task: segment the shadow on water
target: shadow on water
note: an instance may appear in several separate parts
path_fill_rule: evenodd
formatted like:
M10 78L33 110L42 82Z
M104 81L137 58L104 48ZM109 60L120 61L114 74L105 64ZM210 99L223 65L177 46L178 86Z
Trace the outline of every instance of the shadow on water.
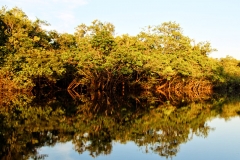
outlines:
M39 155L37 149L43 146L53 146L59 142L65 142L72 141L75 150L80 154L88 151L92 157L96 157L103 154L106 155L110 154L113 148L113 141L117 141L121 143L132 141L139 146L145 146L146 152L151 151L156 153L164 157L171 157L177 155L181 144L185 143L191 140L194 135L206 137L212 129L206 124L207 120L219 116L227 119L231 117L240 115L239 95L234 93L235 97L216 94L205 94L196 96L191 98L190 94L186 94L179 96L172 94L170 99L161 93L144 91L137 91L130 93L111 93L96 91L98 92L83 92L74 97L66 91L52 92L28 94L24 93L12 93L10 98L0 104L0 155L1 159L44 159L48 155ZM0 98L4 99L4 95Z

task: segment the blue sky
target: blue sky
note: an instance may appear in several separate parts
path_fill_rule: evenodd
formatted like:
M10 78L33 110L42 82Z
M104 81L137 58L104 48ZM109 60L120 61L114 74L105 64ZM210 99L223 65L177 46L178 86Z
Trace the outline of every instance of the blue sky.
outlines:
M9 9L15 6L19 7L27 14L30 19L37 17L50 23L51 25L48 29L54 29L60 32L74 33L75 28L82 23L89 25L93 20L97 19L103 22L109 22L115 25L117 34L120 35L126 33L131 35L135 35L141 31L141 29L149 25L159 25L164 22L173 21L178 22L183 29L184 34L197 41L209 41L218 51L211 54L210 56L218 58L228 55L240 59L240 8L240 0L224 0L220 1L214 0L139 0L132 1L128 0L1 0L0 5L3 6L7 6Z

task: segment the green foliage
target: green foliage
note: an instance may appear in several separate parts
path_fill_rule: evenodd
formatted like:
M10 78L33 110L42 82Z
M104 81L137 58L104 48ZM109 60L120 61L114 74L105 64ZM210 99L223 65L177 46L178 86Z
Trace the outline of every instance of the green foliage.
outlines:
M61 34L55 31L47 31L42 28L43 25L49 25L45 22L38 19L34 21L29 20L26 14L18 8L14 8L9 10L3 7L0 11L0 58L1 72L11 73L11 78L18 84L23 87L31 86L35 84L36 78L42 78L47 79L48 83L54 84L59 80L66 79L67 76L74 77L91 88L108 90L115 87L124 82L131 83L152 83L154 79L168 80L170 81L177 77L181 79L204 79L209 80L217 84L238 82L239 76L238 66L239 62L232 62L235 60L218 60L207 57L210 52L215 51L211 46L209 42L201 42L197 44L191 39L183 34L182 29L179 24L172 22L166 22L157 26L150 26L135 36L124 35L118 36L114 36L115 28L111 23L105 23L95 20L89 26L82 24L77 27L74 35L65 33Z
M230 90L237 88L239 88L240 80L240 61L233 58L234 57L227 56L227 57L219 59L219 62L221 67L218 72L218 76L219 75L221 76L223 80L219 85L225 84L226 85L227 85Z
M77 84L85 85L90 90L114 91L121 86L123 91L126 85L137 85L150 87L164 83L169 85L173 82L183 82L196 81L195 86L189 86L192 90L210 82L217 86L226 86L230 89L239 88L240 80L240 61L228 56L218 60L207 57L210 52L215 51L208 42L201 42L197 44L191 39L183 34L180 25L174 22L166 22L158 26L150 26L135 36L126 35L114 36L115 28L111 23L105 23L95 20L88 26L84 24L79 25L73 35L65 33L61 34L56 31L46 31L41 27L47 23L38 19L32 22L23 11L18 8L8 10L3 7L0 12L0 85L8 85L13 88L26 88L36 86L40 89L45 86L52 87L60 81L68 79L75 80ZM86 149L95 157L102 153L109 154L112 148L111 141L116 140L123 142L130 140L141 146L158 142L167 145L163 146L152 146L153 150L166 157L176 154L178 145L187 141L190 132L203 136L207 135L210 127L204 126L206 120L219 114L225 118L239 114L239 107L222 107L220 101L212 105L193 104L179 108L171 105L168 99L164 102L164 106L156 106L156 102L151 101L150 105L146 104L136 107L140 101L136 97L134 102L126 103L121 100L113 103L109 97L105 95L99 98L100 92L95 92L89 96L93 101L87 98L77 105L72 103L62 106L56 101L46 101L44 107L36 104L24 96L7 103L1 101L0 112L1 127L0 134L4 139L4 145L0 145L4 150L33 155L37 154L30 148L26 148L26 144L42 146L48 140L54 141L53 137L49 137L50 132L58 131L59 141L66 141L73 138L77 151L81 153L86 142L93 142ZM33 133L45 134L43 139L37 141ZM173 98L168 89L169 99ZM24 143L17 144L17 139ZM62 134L65 130L69 135ZM16 129L21 130L17 135ZM90 136L83 136L86 132ZM113 100L120 96L114 96ZM163 132L159 136L158 131Z

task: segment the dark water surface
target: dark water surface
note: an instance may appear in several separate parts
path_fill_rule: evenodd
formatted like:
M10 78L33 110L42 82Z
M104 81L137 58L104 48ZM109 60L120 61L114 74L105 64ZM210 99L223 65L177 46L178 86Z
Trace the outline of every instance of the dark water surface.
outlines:
M171 99L167 99L160 95L145 92L136 94L115 95L106 93L95 92L90 94L79 94L71 97L74 93L68 94L58 93L37 95L12 93L11 96L4 94L1 98L3 99L0 104L0 159L57 159L61 160L80 159L120 159L169 159L198 160L207 159L211 160L216 159L225 160L227 159L236 160L240 159L240 96L234 93L234 96L224 95L202 95L184 97L172 96Z

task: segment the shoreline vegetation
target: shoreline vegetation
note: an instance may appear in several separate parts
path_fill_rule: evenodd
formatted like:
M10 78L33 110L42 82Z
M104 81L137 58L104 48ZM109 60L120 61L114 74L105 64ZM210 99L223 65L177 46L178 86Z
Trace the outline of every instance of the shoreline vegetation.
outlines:
M197 43L192 39L184 35L181 27L176 22L165 22L160 25L147 27L136 36L131 36L127 34L116 36L114 24L108 23L104 23L98 20L94 20L91 25L80 24L76 29L75 34L59 33L55 30L47 31L41 26L50 25L43 21L38 19L34 21L30 20L22 10L16 7L9 10L3 7L0 12L0 91L26 91L46 89L63 90L69 90L72 94L76 94L75 91L83 88L89 91L123 92L134 89L143 90L149 90L160 93L164 95L193 93L198 94L205 92L209 93L215 88L228 91L232 91L239 88L240 80L240 61L228 56L226 58L216 59L208 57L210 53L217 50L212 48L210 42L203 42Z
M109 23L103 23L97 20L93 21L89 26L82 24L77 26L75 34L62 33L44 30L42 26L49 24L41 20L31 21L23 11L18 8L7 9L3 7L0 11L0 135L1 142L0 147L0 159L43 159L48 155L40 155L38 149L44 146L53 146L58 143L73 142L74 150L80 154L87 152L93 157L111 154L115 142L124 143L130 141L134 142L137 146L146 148L145 153L153 152L163 157L169 158L177 155L181 145L193 139L193 135L205 137L213 130L206 122L217 117L227 120L240 115L240 107L238 91L240 82L240 61L230 57L214 59L207 56L214 51L209 42L195 43L192 39L184 35L179 25L174 22L167 22L157 26L148 27L136 36L131 36L126 34L118 36L114 35L115 27ZM228 97L227 93L236 93Z

